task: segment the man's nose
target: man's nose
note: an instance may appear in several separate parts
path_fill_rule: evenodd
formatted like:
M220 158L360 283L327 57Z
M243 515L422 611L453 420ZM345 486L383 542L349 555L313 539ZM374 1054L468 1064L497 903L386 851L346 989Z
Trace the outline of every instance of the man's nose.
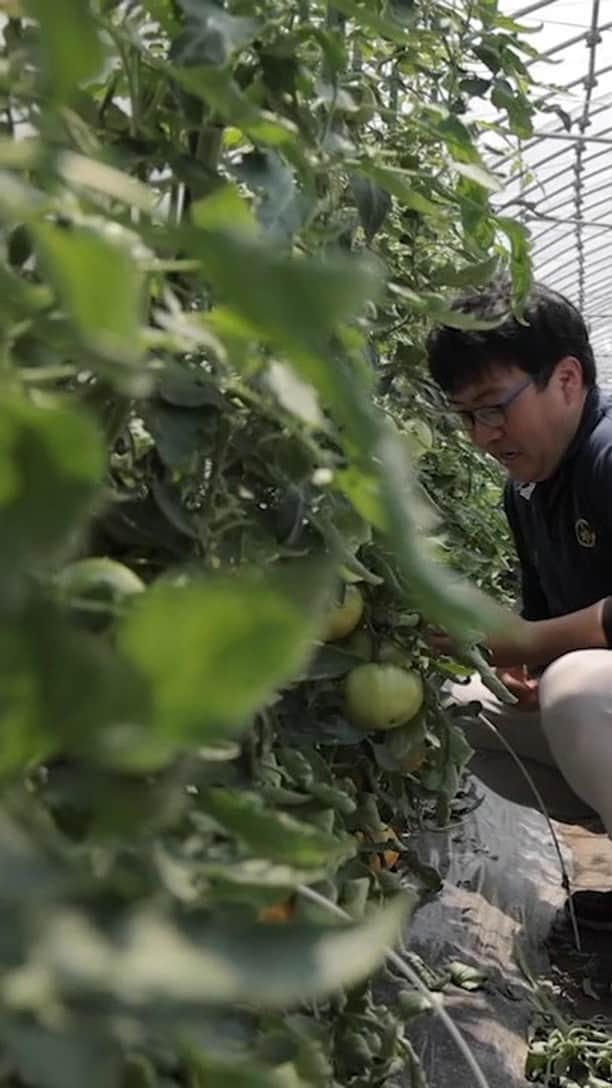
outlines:
M491 452L491 450L503 435L504 429L503 425L493 425L485 424L476 419L471 429L471 438L473 443L480 449L486 452Z

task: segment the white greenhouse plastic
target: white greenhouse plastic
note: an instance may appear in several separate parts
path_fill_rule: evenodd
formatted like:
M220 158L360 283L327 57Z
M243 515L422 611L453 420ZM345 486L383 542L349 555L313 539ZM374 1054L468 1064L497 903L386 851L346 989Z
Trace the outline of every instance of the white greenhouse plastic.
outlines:
M535 277L564 293L580 307L588 322L602 381L612 383L612 0L537 0L518 8L507 0L505 8L523 26L533 28L531 43L547 59L533 62L530 72L542 87L541 104L560 106L566 117L549 112L536 113L533 138L506 144L505 152L497 142L489 151L491 164L505 177L504 190L495 199L497 208L525 223L532 233Z

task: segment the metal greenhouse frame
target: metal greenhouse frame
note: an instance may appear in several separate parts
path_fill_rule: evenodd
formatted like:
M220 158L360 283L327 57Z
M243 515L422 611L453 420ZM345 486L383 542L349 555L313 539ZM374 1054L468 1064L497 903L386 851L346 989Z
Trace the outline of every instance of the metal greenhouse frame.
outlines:
M564 293L581 308L588 322L602 380L612 382L612 0L538 0L511 12L516 21L537 31L532 40L541 57L530 64L533 77L544 86L532 138L498 148L494 155L495 168L505 175L504 189L495 202L506 215L516 216L531 229L535 271L536 277ZM551 113L549 102L560 108L559 113Z

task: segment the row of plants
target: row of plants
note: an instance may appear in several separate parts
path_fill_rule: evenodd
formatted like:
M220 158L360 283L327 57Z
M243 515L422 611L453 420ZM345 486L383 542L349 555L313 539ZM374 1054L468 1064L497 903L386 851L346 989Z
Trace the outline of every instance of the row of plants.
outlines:
M423 336L432 321L467 321L448 310L448 292L510 267L518 307L530 283L528 238L521 225L493 212L489 197L502 183L483 162L469 105L488 98L500 112L500 131L528 136L533 109L528 64L535 50L494 0L333 0L230 0L225 4L192 0L11 0L5 5L0 73L1 361L0 436L0 745L1 801L0 1084L33 1088L133 1088L174 1085L274 1088L383 1085L399 1074L423 1083L407 1026L427 1005L415 988L413 961L390 969L398 992L391 1008L378 998L372 978L421 898L439 885L411 847L411 834L429 822L448 823L470 752L439 692L446 679L468 671L489 604L476 586L505 601L514 593L507 533L499 513L500 479L459 434L423 367ZM433 658L422 636L425 621L443 625L464 645L464 664Z

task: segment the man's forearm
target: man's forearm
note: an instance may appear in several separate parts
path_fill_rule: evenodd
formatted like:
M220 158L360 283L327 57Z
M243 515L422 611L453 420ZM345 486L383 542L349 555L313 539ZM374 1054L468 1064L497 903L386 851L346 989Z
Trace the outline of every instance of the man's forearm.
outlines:
M502 666L512 664L525 664L529 669L544 666L566 653L580 649L608 648L609 644L603 625L604 600L581 610L558 618L535 621L525 621L525 637L520 648L507 646L503 639L492 639L490 647L494 664ZM517 656L512 661L513 651Z

